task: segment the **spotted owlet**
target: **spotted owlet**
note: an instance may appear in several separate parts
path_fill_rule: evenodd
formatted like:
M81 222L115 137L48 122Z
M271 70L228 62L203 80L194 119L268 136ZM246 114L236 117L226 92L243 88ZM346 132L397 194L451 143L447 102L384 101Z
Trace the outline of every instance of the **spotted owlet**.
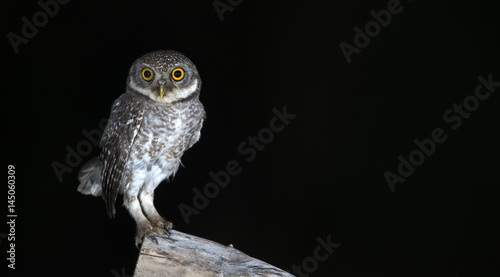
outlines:
M78 176L80 183L78 191L86 195L102 196L105 202L108 215L113 218L115 214L115 202L119 193L124 195L124 204L137 224L136 245L141 244L144 236L156 241L153 233L168 234L173 224L160 216L153 204L154 190L164 180L174 175L179 167L183 153L198 141L205 116L204 108L199 99L201 80L195 65L185 56L177 52L168 50L151 52L137 59L130 68L127 80L126 92L113 102L109 120L100 141L100 156L89 161L81 169Z

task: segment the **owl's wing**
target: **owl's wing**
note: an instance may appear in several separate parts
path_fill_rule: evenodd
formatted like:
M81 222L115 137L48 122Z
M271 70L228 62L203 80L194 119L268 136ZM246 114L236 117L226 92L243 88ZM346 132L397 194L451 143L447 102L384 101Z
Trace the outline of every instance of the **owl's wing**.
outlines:
M125 167L128 162L130 154L130 150L141 127L142 122L145 109L141 102L133 99L129 94L123 94L114 102L109 120L102 137L100 143L101 150L100 159L102 171L101 177L102 191L102 196L105 201L108 215L113 218L115 214L115 204L123 176Z
M201 129L202 129L205 118L206 117L204 113L201 119L197 129L194 132L191 138L187 147L187 149L190 149L195 143L199 141L201 134Z

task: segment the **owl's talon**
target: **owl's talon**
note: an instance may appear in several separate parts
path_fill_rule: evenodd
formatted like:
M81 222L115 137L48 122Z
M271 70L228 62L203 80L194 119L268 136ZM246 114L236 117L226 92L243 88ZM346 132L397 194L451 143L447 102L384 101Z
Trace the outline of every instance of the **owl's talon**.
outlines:
M140 250L142 248L140 247L142 243L142 238L139 242L136 237L135 244L136 248Z
M162 217L159 217L155 218L151 221L154 227L155 226L157 227L153 229L154 231L161 235L165 235L169 236L171 235L171 231L173 227L173 223L167 220Z
M146 237L152 241L156 244L158 244L158 242L155 236L155 234L156 228L152 226L151 222L146 221L148 222L143 222L138 224L137 229L137 233L135 239L136 248L137 246L139 249L139 245L143 243L143 239Z
M151 236L147 236L150 240L156 244L158 244L158 242L155 236L153 235L149 235Z

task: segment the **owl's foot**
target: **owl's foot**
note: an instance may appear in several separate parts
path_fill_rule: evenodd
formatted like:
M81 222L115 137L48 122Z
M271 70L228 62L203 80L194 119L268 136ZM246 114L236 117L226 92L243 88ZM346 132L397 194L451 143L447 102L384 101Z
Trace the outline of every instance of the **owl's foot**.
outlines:
M140 249L140 245L142 244L144 236L148 238L155 243L158 244L158 242L155 236L154 232L156 228L148 221L146 221L138 223L136 235L135 240L135 244L138 249Z
M156 244L158 244L156 237L156 233L160 235L165 235L170 236L173 225L171 222L159 216L155 218L151 221L146 221L138 223L136 236L135 241L136 247L140 249L139 247L142 243L144 237L148 238Z
M157 216L150 219L154 229L153 230L159 234L162 235L167 234L165 235L170 236L172 228L173 228L173 223L160 216Z

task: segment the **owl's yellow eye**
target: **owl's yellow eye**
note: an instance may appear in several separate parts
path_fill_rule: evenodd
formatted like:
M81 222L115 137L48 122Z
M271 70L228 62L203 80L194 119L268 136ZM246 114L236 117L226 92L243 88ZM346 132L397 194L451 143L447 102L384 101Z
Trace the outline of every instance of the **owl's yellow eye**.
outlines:
M175 81L179 81L183 79L184 77L184 70L181 68L177 68L172 71L172 77Z
M153 79L153 75L154 75L152 70L148 68L144 68L143 70L142 68L142 76L144 80L149 81Z

